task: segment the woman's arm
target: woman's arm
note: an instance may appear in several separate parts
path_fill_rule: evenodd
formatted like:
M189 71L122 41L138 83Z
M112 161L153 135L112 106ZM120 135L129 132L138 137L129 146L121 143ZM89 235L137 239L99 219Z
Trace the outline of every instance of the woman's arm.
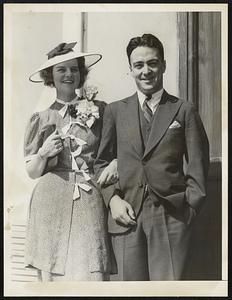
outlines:
M27 172L30 177L30 178L35 179L41 176L42 175L45 168L47 162L47 158L41 155L40 152L42 148L40 148L37 154L33 156L33 158L29 161L26 162L26 168Z

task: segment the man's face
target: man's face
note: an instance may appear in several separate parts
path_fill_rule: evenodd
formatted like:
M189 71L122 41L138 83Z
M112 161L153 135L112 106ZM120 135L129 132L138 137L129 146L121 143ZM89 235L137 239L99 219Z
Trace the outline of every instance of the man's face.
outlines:
M163 86L163 74L166 68L166 63L161 57L158 49L145 46L139 46L132 51L130 58L130 67L131 73L135 80L137 87L140 91L146 95L154 93L161 89Z

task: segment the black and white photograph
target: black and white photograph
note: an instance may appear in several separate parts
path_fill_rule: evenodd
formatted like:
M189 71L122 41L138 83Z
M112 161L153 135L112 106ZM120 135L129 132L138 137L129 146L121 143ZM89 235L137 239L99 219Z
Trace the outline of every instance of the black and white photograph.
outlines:
M221 4L102 4L60 4L22 4L4 3L4 218L4 296L227 296L228 282L228 171L228 92L228 4Z

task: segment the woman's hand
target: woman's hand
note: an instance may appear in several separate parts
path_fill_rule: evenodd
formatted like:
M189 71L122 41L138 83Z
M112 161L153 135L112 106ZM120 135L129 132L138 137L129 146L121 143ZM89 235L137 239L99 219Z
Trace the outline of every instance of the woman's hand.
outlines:
M99 178L97 182L101 187L105 185L109 185L117 182L118 178L117 163L117 159L113 159L110 164L104 169Z
M38 151L37 155L34 155L34 156L31 160L26 163L26 168L29 175L32 179L36 179L42 175L47 162L47 158L50 157L57 155L58 153L62 151L63 147L61 139L58 133L57 128L45 141L43 145Z
M59 134L57 128L45 141L43 145L39 150L39 155L44 159L49 158L47 157L52 157L56 155L63 150L63 146L62 141Z

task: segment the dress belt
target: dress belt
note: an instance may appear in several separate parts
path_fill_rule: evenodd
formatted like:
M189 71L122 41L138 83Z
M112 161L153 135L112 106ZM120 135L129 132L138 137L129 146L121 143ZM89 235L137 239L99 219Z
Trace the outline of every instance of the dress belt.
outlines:
M74 172L78 174L82 174L83 172L83 170L76 170L69 168L56 168L50 171L51 172L67 172L74 173ZM87 174L88 172L89 176L93 176L94 174L94 172L93 171L89 171L88 169Z

